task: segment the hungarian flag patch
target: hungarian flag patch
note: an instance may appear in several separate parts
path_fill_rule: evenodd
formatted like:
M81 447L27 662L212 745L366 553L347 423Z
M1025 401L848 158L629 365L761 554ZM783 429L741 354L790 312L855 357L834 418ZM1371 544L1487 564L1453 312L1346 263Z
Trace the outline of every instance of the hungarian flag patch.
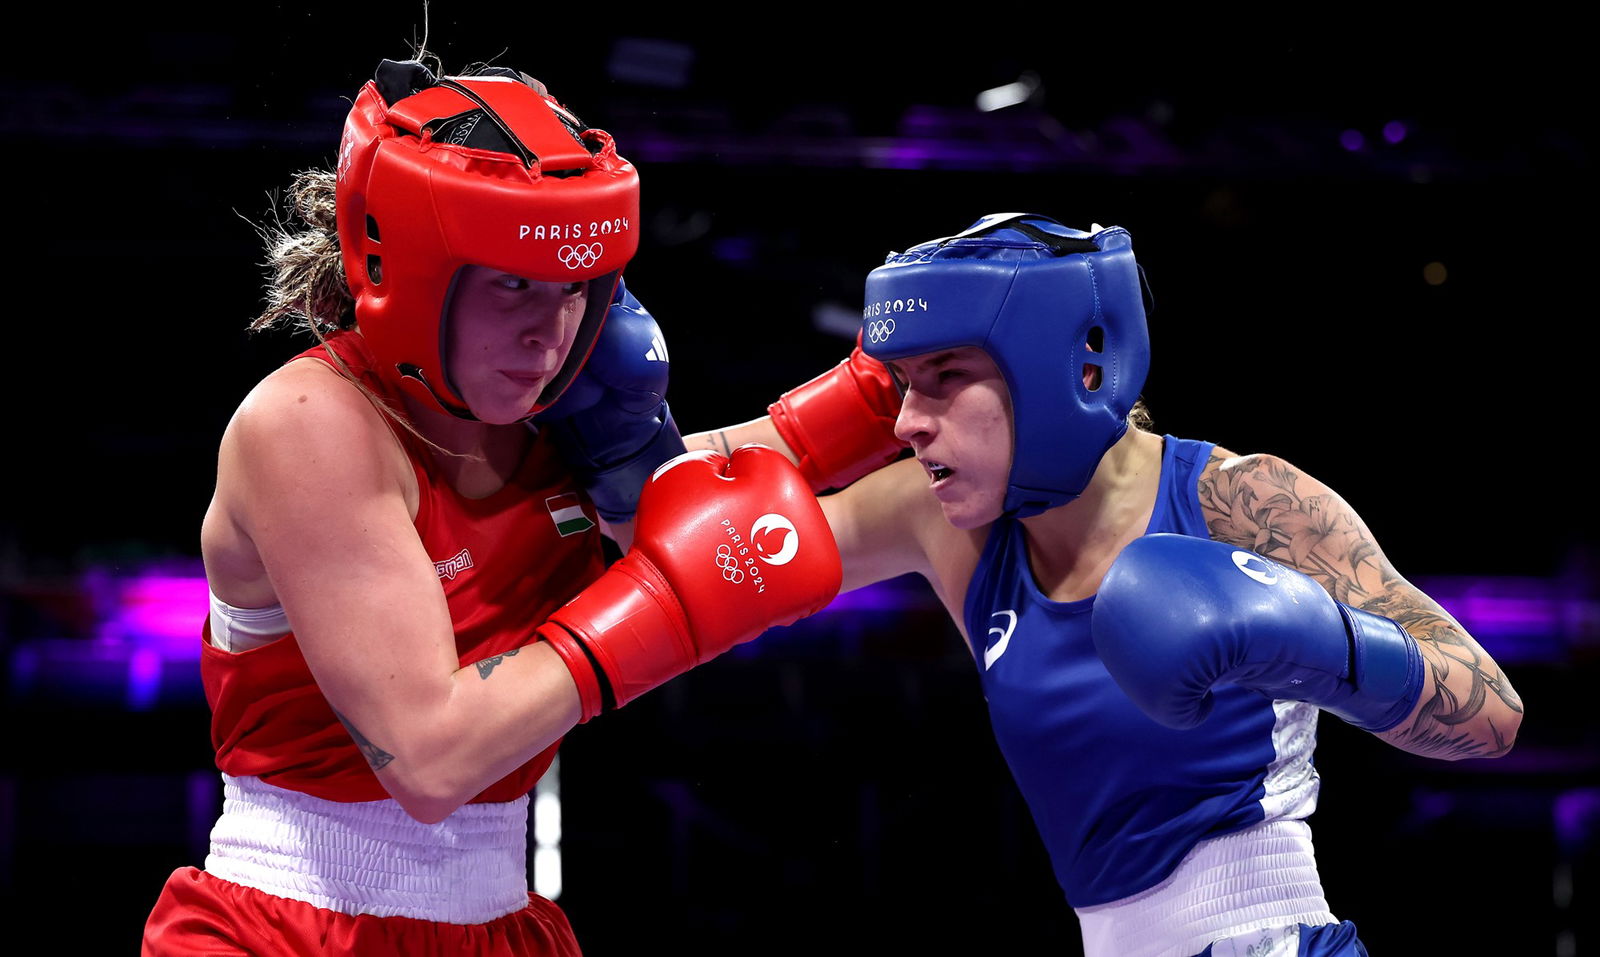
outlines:
M584 532L595 527L596 523L584 512L581 497L576 493L567 493L547 498L545 503L559 535L563 537Z

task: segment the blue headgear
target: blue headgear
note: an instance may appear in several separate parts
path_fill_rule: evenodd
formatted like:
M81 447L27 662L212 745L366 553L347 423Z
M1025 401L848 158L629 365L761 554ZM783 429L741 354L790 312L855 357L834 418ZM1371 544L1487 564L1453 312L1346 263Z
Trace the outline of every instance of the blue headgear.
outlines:
M1126 417L1140 394L1150 363L1145 313L1146 291L1127 231L1117 226L1089 233L1071 229L1041 215L1013 213L988 215L958 235L921 244L894 255L867 276L863 344L868 355L880 360L900 359L965 346L979 347L994 360L1009 389L1014 422L1012 463L1003 507L1007 514L1029 516L1073 500L1086 488L1102 456L1126 431ZM1086 368L1099 368L1098 380L1085 385Z

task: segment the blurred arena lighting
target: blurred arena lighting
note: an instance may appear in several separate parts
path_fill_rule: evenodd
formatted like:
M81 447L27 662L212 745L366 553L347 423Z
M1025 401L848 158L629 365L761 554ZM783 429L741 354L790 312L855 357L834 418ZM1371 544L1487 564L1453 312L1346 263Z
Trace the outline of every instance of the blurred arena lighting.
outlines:
M1040 90L1039 76L1030 72L1025 72L1014 82L981 91L976 97L976 105L980 111L991 112L1026 102Z
M163 569L146 573L100 570L85 574L79 588L94 601L96 620L87 634L19 634L11 647L10 690L14 701L69 703L142 711L197 705L205 699L197 664L208 593L204 575ZM1600 631L1600 599L1592 585L1573 576L1550 578L1468 576L1418 577L1416 583L1454 615L1500 663L1566 664L1593 654ZM915 576L904 576L841 595L816 617L786 629L774 629L765 641L739 646L735 655L783 655L819 650L818 633L848 643L843 623L884 615L903 617L932 609L937 602ZM559 777L549 775L534 809L536 830L547 871L559 883Z
M620 38L614 43L607 64L608 74L616 80L665 89L681 89L687 86L695 58L694 50L688 45L667 40L647 38Z
M536 893L551 900L558 899L562 891L562 868L560 844L562 834L561 815L561 803L559 793L560 757L558 753L547 771L536 784L533 800L533 833L535 841L533 876Z
M854 340L862 325L860 310L835 302L819 302L812 308L812 323L814 328L821 332Z
M86 576L85 581L100 619L96 637L103 642L124 642L157 652L165 659L197 659L200 651L199 638L209 605L209 591L204 576L190 572L154 571L122 575L115 571L95 571Z

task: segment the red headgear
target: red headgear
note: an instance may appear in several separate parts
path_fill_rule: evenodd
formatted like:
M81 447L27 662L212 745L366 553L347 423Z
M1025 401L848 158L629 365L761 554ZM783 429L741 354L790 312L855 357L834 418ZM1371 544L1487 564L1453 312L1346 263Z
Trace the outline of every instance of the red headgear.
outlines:
M377 372L393 388L458 417L473 418L449 376L444 322L455 277L462 266L477 265L534 280L565 283L591 279L587 311L564 365L527 412L531 416L554 402L583 366L603 322L617 278L638 247L639 184L636 169L617 154L611 135L588 127L528 79L506 69L479 76L436 79L421 64L386 61L358 95L346 121L337 166L337 222L344 265L360 328L377 361Z

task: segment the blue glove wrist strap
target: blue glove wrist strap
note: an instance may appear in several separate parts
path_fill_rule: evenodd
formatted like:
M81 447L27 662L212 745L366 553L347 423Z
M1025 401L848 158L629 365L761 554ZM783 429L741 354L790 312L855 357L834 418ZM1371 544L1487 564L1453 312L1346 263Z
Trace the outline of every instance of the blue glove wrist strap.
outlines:
M1398 725L1413 709L1421 692L1424 676L1423 665L1416 640L1391 619L1337 603L1349 631L1351 646L1352 671L1347 679L1355 686L1350 697L1329 708L1350 723L1373 732L1384 732Z

